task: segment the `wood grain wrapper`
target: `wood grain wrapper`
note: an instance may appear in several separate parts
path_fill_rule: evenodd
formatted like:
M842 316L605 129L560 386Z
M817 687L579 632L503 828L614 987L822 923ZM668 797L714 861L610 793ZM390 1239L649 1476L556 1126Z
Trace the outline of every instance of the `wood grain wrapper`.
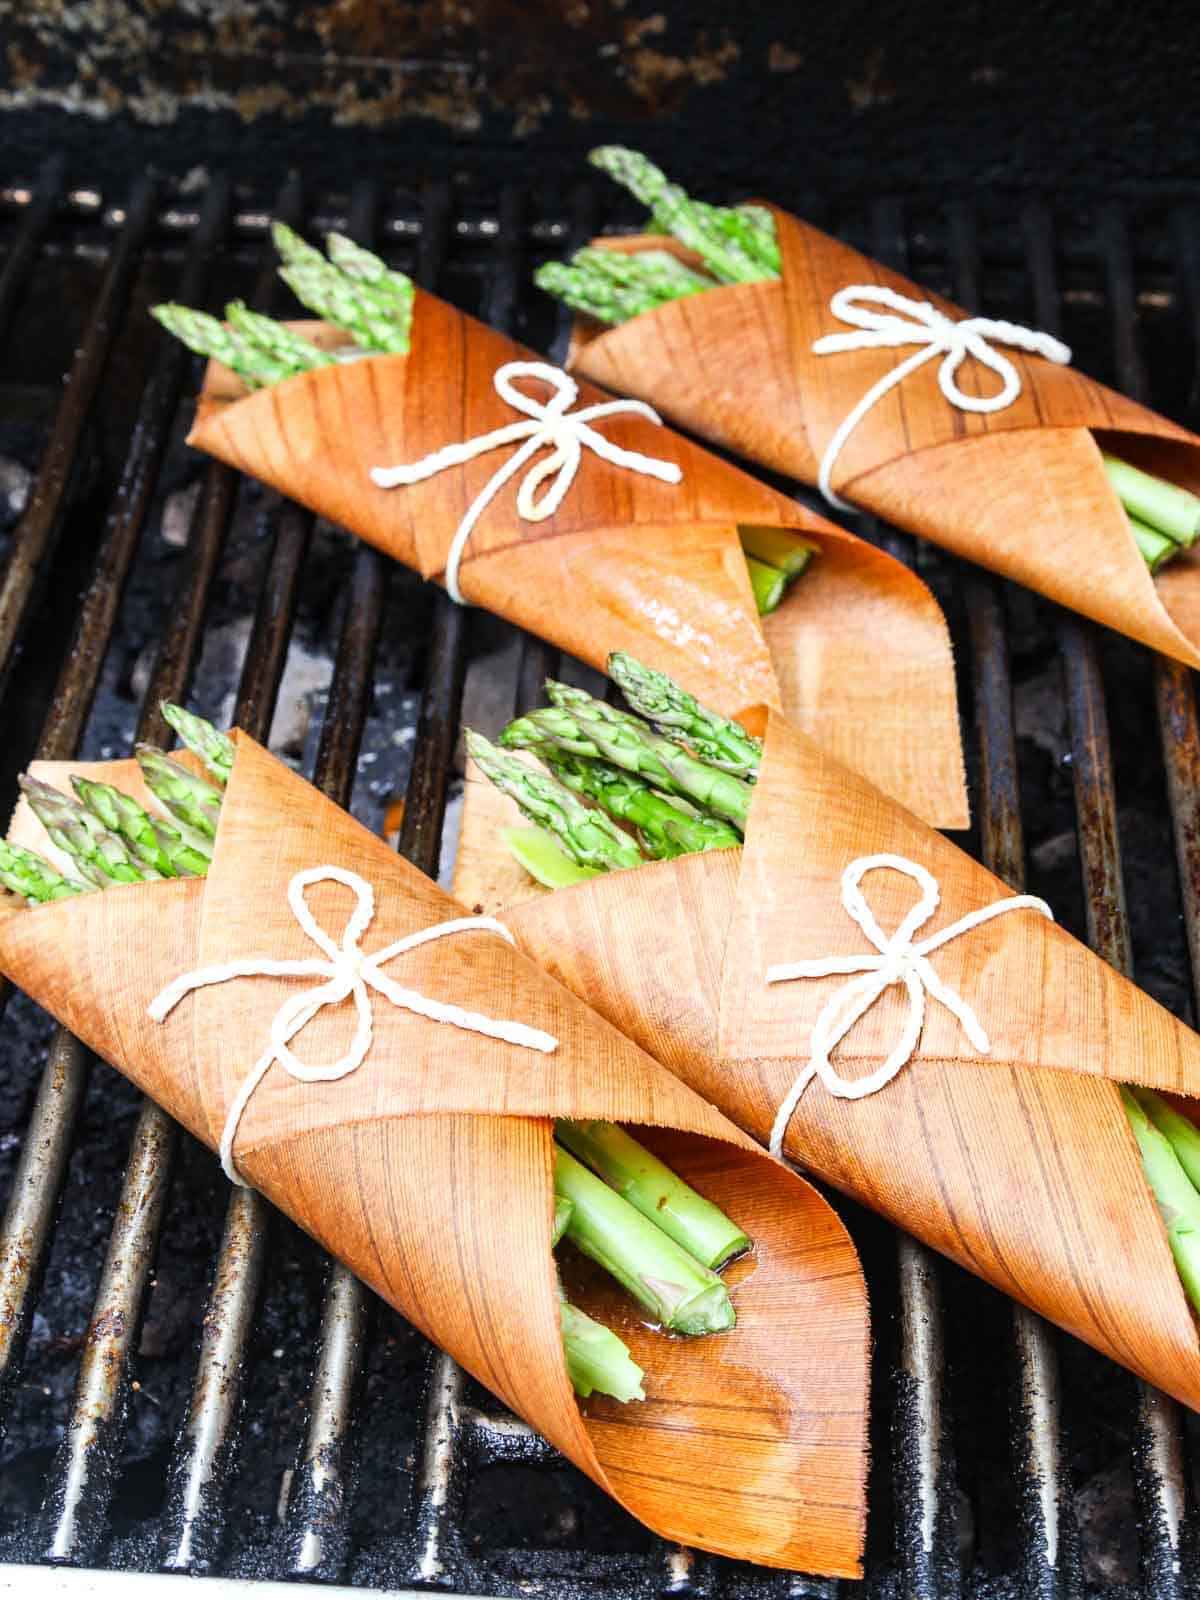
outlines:
M818 740L938 826L965 827L967 812L950 642L941 609L921 581L896 561L647 418L615 415L596 424L616 445L679 464L683 482L672 486L609 464L585 450L577 477L555 515L537 523L517 518L513 483L504 487L476 524L459 573L464 596L602 669L599 640L668 673L730 716L758 703L780 705ZM537 359L535 354L428 294L417 291L410 354L373 357L309 372L249 395L226 368L210 366L189 442L291 496L431 579L442 580L449 545L466 509L516 447L495 450L406 489L380 489L368 477L372 467L405 464L522 419L493 389L495 370L510 361ZM787 529L820 547L819 557L764 626L758 618L737 531L742 524ZM610 398L583 383L579 407ZM890 662L886 679L875 668L884 640ZM523 381L530 395L549 397L543 382Z
M764 1156L740 1131L497 934L475 932L426 943L388 965L395 981L426 996L550 1031L560 1044L549 1056L401 1011L374 994L374 1044L359 1070L337 1082L299 1083L274 1065L249 1103L234 1147L247 1179L659 1535L734 1557L831 1574L857 1574L864 1530L869 1313L856 1253L838 1218L810 1186ZM430 881L241 733L209 876L118 887L41 907L0 911L0 968L208 1145L217 1145L231 1099L268 1042L271 1016L308 979L248 977L194 992L159 1025L147 1016L148 1002L172 979L210 964L259 955L288 959L319 954L289 911L286 889L295 871L329 864L355 871L375 888L377 913L361 944L367 952L463 911ZM553 1204L552 1117L606 1117L626 1123L751 1233L757 1249L729 1275L739 1325L731 1334L686 1341L651 1333L596 1285L576 1302L614 1322L647 1374L645 1403L577 1402L565 1372L550 1241ZM303 1062L337 1060L349 1044L354 1011L348 1003L322 1011L293 1043ZM66 788L68 773L83 771L144 797L134 762L36 765L35 774ZM308 891L317 922L339 940L353 899L345 887L323 882ZM41 830L22 802L11 837L45 850Z
M784 1147L789 1158L1183 1401L1200 1409L1200 1355L1196 1330L1119 1096L1120 1082L1136 1082L1193 1099L1200 1094L1200 1038L1058 926L1032 911L1013 911L946 943L930 958L939 977L974 1007L992 1048L977 1055L950 1011L929 996L919 1049L888 1087L857 1101L833 1098L817 1080L803 1094ZM502 915L528 952L754 1138L766 1143L776 1111L807 1060L813 1020L844 978L804 979L767 986L763 975L773 963L875 953L840 901L840 875L858 857L890 852L926 867L941 886L941 903L918 939L1011 892L970 857L839 764L773 713L744 849L695 855L612 873L553 894L519 883L498 839L497 827L512 820L510 803L476 775L468 785L455 892L468 903ZM833 1055L842 1076L860 1077L882 1064L899 1038L908 998L894 986L869 1010ZM912 880L890 869L867 873L861 888L884 933L893 931L919 895Z
M836 461L832 487L844 498L1192 666L1200 666L1200 555L1188 550L1152 579L1102 467L1101 448L1194 491L1200 491L1200 438L1069 367L998 345L1019 372L1023 392L1009 409L981 415L950 405L938 387L935 358L885 395L854 429ZM966 312L773 206L782 258L781 279L718 288L662 306L615 328L580 322L567 361L571 369L617 391L646 399L668 418L754 461L814 484L825 449L837 428L871 387L916 348L813 354L815 339L849 330L830 310L831 296L848 285L883 285L960 320ZM1001 380L968 358L956 373L963 392L979 396L997 393ZM625 250L671 242L643 238L593 242Z

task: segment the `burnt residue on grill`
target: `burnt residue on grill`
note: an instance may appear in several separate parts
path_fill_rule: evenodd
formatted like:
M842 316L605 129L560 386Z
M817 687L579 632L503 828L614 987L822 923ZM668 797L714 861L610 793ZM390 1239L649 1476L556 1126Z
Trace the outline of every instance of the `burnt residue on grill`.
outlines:
M431 287L533 343L562 349L563 322L528 282L535 261L626 215L564 168L559 182L309 193L296 178L260 192L221 178L177 188L150 175L103 190L85 172L56 161L0 177L0 625L14 645L0 684L0 805L30 756L119 756L139 737L164 739L158 698L181 695L209 715L240 720L375 829L406 799L396 845L426 871L442 870L461 786L457 734L463 707L485 726L531 704L545 674L576 669L494 619L456 609L438 592L275 495L191 454L182 443L197 365L156 331L145 309L164 295L217 307L236 293L266 305L274 291L263 218L348 227ZM510 1595L820 1597L865 1591L664 1548L253 1195L231 1195L214 1159L19 995L7 995L0 1035L0 1180L9 1205L0 1269L0 1558ZM866 1593L926 1600L1182 1594L1198 1581L1184 1449L1193 1425L1159 1395L841 1199L872 1284L876 1346ZM975 810L967 844L1007 881L1048 897L1064 923L1189 1018L1200 935L1200 738L1191 676L885 526L863 528L933 584L955 634ZM1122 208L1002 193L828 205L824 221L942 292L1064 334L1084 366L1189 419L1195 381L1200 262L1190 201ZM345 40L388 8L325 8Z

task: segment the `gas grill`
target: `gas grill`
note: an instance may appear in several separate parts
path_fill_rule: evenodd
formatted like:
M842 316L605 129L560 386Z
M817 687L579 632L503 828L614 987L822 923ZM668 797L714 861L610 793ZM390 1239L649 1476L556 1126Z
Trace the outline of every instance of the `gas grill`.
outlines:
M836 1200L860 1246L872 1294L875 1341L868 1575L862 1586L757 1570L659 1544L247 1189L230 1191L212 1157L19 995L7 995L0 1042L4 1219L0 1268L0 1593L172 1594L167 1574L206 1574L213 1594L267 1599L291 1579L367 1593L413 1588L482 1595L763 1597L1184 1596L1199 1584L1186 1447L1195 1417L847 1202ZM457 745L461 710L487 731L535 700L545 673L578 670L491 617L459 609L407 572L182 444L199 367L145 315L163 297L216 308L234 295L280 310L266 223L277 215L312 233L341 226L465 309L561 356L566 326L528 281L537 260L635 219L566 170L531 188L432 181L407 193L361 183L349 193L258 192L218 175L174 186L149 174L123 192L90 186L87 171L52 158L40 172L0 176L0 542L0 800L6 809L28 759L124 755L135 738L167 742L159 701L181 699L273 742L372 827L386 827L404 797L397 847L426 872L446 870L461 775ZM975 823L965 843L1005 880L1049 897L1065 924L1190 1021L1200 960L1200 735L1191 675L886 527L860 530L918 568L944 604L956 641ZM965 303L1066 337L1083 368L1193 424L1200 318L1200 195L1181 191L1125 201L1021 195L773 196Z

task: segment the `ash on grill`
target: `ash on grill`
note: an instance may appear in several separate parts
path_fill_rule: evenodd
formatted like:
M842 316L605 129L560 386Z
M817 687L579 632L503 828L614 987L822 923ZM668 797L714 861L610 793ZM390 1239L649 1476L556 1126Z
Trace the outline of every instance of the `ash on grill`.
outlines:
M458 303L546 348L566 332L528 282L535 261L587 239L598 219L592 192L477 191L306 197L297 184L246 199L219 178L183 197L144 177L125 194L97 194L52 159L37 177L9 173L0 223L0 802L30 756L122 755L135 737L166 740L157 701L181 698L272 741L373 828L404 793L400 848L432 872L452 839L463 684L472 722L489 732L536 699L544 673L574 670L503 624L458 610L411 575L182 445L196 368L145 314L155 300L272 302L266 217L346 228ZM213 1159L16 995L0 1029L0 1172L10 1207L0 1253L0 1560L333 1580L369 1589L415 1583L488 1594L830 1596L838 1586L666 1550L569 1468L249 1192L230 1194ZM847 1204L872 1287L877 1341L868 1582L912 1596L1109 1593L1180 1596L1200 1575L1188 1543L1183 1421L1175 1405ZM862 530L920 569L947 608L961 665L976 826L968 843L1002 876L1050 899L1062 920L1174 1009L1191 1016L1200 948L1200 741L1189 675L886 528ZM979 206L919 198L849 209L818 219L957 300L1064 335L1085 367L1187 421L1200 327L1200 253L1191 196L1138 209L1061 207L1002 194Z

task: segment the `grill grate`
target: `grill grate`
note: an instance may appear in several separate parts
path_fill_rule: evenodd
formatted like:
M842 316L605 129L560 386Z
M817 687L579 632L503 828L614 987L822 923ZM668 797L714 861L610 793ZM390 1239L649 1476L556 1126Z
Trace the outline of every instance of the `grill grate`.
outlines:
M19 997L7 996L0 1072L14 1116L0 1141L9 1197L0 1261L0 1587L26 1562L277 1579L506 1594L850 1597L860 1586L755 1571L655 1543L464 1377L247 1191L228 1192L208 1156ZM274 293L265 221L344 226L468 309L544 347L566 330L527 288L533 259L589 236L601 214L592 189L461 191L437 182L406 196L360 184L348 197L242 193L220 177L185 195L145 176L118 198L80 187L56 160L0 194L0 455L31 387L54 401L35 426L29 504L0 550L0 713L7 733L0 785L31 757L113 754L137 737L164 740L159 699L188 697L267 738L287 670L316 643L332 657L319 725L295 752L325 791L377 825L387 794L406 789L399 849L436 873L456 795L455 745L463 701L483 726L533 702L554 653L483 616L464 613L376 555L180 445L195 369L181 349L151 332L144 306L161 295L216 305L238 290L267 305ZM1181 1596L1195 1585L1184 1440L1194 1418L848 1204L872 1285L877 1341L868 1590L923 1599L1014 1593L1056 1600L1089 1592ZM863 530L926 575L945 605L958 643L976 822L969 842L1002 878L1045 894L1098 951L1190 1017L1200 957L1200 736L1190 675L880 525ZM1189 198L1095 208L1001 195L984 202L917 196L828 210L823 220L941 291L1067 336L1083 366L1176 413L1187 413L1200 334L1200 252ZM181 554L163 545L166 499L190 472L196 486ZM246 619L241 654L214 649L235 614Z

